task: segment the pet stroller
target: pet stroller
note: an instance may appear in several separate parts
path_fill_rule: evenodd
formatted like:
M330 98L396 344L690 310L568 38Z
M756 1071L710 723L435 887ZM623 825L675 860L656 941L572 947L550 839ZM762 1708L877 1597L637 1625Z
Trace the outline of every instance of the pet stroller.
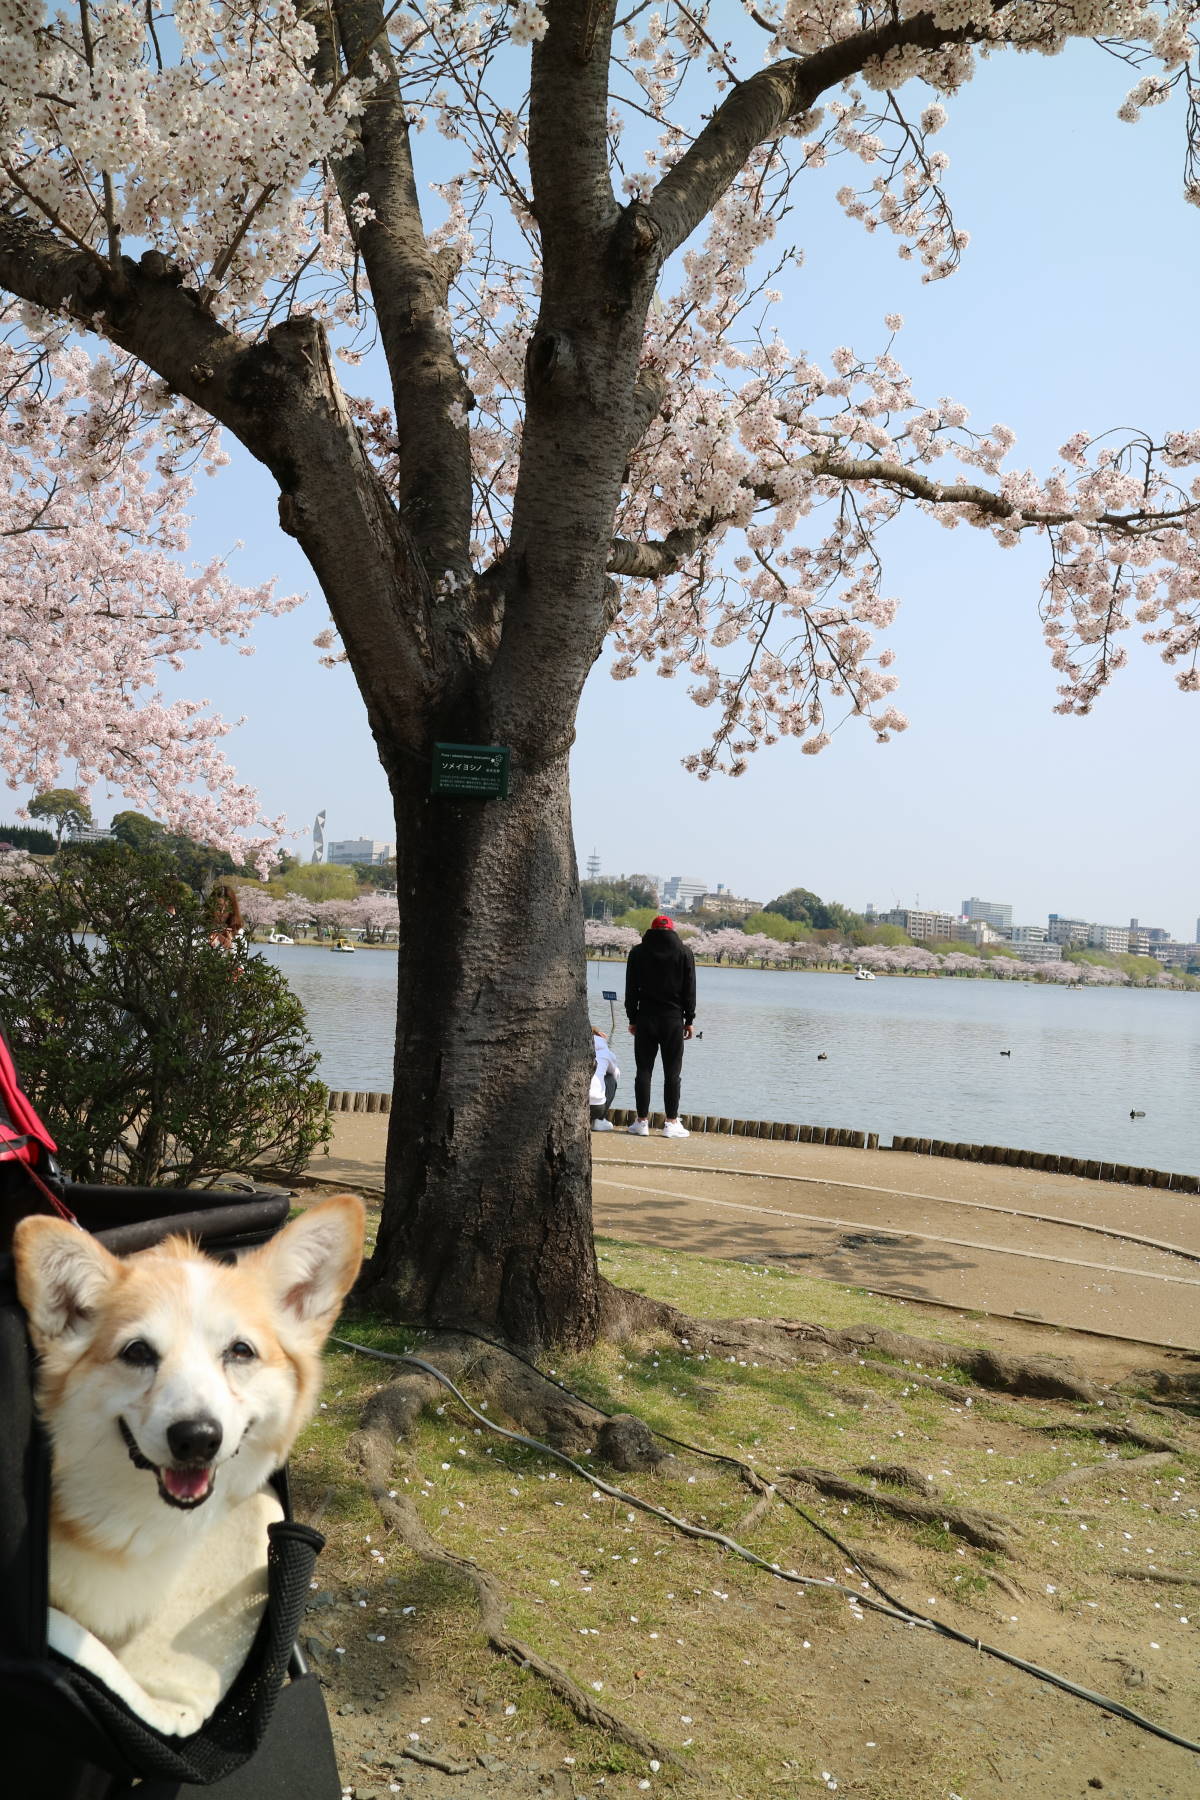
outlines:
M266 1241L287 1220L288 1195L275 1189L229 1199L195 1190L71 1184L58 1171L53 1140L22 1091L7 1042L0 1031L0 1735L5 1792L20 1800L175 1800L203 1792L217 1800L340 1800L341 1790L320 1683L305 1667L296 1644L321 1536L291 1519L285 1469L274 1478L285 1518L269 1528L267 1607L246 1663L212 1716L191 1736L173 1737L157 1733L92 1675L47 1647L49 1449L34 1412L32 1354L15 1289L10 1248L13 1225L28 1212L55 1212L76 1221L118 1255L147 1247L173 1232L186 1232L219 1256Z

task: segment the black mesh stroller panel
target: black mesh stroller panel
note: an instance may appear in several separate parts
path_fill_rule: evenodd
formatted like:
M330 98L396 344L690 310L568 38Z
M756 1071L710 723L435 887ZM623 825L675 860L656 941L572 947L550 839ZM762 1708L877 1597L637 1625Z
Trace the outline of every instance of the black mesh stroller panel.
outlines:
M288 1517L269 1528L268 1605L246 1665L210 1719L189 1738L170 1738L153 1731L91 1675L47 1650L49 1455L33 1406L33 1362L8 1255L0 1255L0 1570L0 1789L15 1800L179 1800L205 1791L215 1800L340 1800L340 1788L321 1688L314 1676L287 1679L321 1536ZM192 1190L89 1188L64 1183L58 1188L77 1217L117 1254L130 1253L181 1229L221 1256L266 1240L286 1221L290 1198L283 1192L259 1193L231 1205L197 1205L218 1195ZM10 1206L22 1212L45 1210L36 1190L20 1205L24 1170L0 1163L0 1184L10 1183ZM275 1484L288 1514L286 1475L281 1470Z
M86 1672L55 1659L117 1750L119 1760L143 1774L186 1783L207 1785L228 1776L251 1756L262 1740L287 1673L303 1614L315 1560L325 1540L308 1527L285 1520L269 1527L268 1606L247 1663L228 1694L198 1732L183 1738L165 1737L149 1727Z

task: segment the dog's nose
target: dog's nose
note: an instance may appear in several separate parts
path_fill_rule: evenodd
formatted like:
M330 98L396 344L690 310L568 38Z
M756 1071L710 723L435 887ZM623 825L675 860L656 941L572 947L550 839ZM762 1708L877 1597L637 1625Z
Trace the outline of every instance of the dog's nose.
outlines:
M222 1428L216 1420L209 1416L175 1422L168 1427L166 1435L171 1454L181 1463L202 1464L211 1462L219 1449L222 1441Z

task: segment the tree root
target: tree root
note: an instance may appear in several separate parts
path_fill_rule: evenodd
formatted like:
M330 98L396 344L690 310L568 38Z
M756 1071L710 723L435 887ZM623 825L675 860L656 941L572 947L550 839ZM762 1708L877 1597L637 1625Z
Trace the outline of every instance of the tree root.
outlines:
M1200 1588L1200 1576L1182 1572L1157 1569L1153 1570L1133 1568L1111 1567L1104 1572L1111 1578L1165 1585L1180 1585Z
M1170 1370L1143 1369L1134 1371L1120 1383L1118 1391L1137 1396L1147 1386L1160 1400L1173 1408L1194 1412L1200 1405L1200 1369Z
M829 1497L871 1506L884 1513L910 1521L940 1525L978 1548L1012 1554L1018 1529L1013 1523L975 1509L955 1507L942 1502L905 1496L863 1486L831 1471L803 1466L785 1471L786 1477L804 1484Z
M857 1357L856 1366L889 1376L895 1380L902 1380L905 1386L918 1386L930 1389L955 1404L966 1405L994 1398L986 1389L968 1387L879 1360Z
M1005 1392L1022 1397L1075 1400L1093 1405L1104 1396L1101 1389L1066 1359L1047 1357L1018 1358L985 1346L941 1343L866 1324L835 1330L811 1323L751 1318L715 1321L693 1319L669 1305L604 1282L601 1298L602 1333L620 1343L641 1335L668 1335L695 1352L716 1356L731 1354L788 1367L798 1360L827 1361L840 1357L918 1385L931 1386L955 1400L977 1397L970 1389L935 1380L911 1364L932 1368L958 1367L966 1371L981 1392Z
M1127 1472L1137 1474L1164 1466L1178 1460L1178 1453L1173 1450L1146 1454L1135 1458L1105 1460L1099 1463L1073 1466L1037 1486L1037 1491L1044 1492L1080 1484L1105 1475L1125 1476Z
M823 1357L844 1355L860 1361L865 1351L881 1352L885 1357L935 1367L961 1367L981 1389L1008 1393L1022 1397L1078 1400L1093 1404L1102 1397L1102 1391L1067 1360L1047 1357L1017 1358L988 1347L951 1344L918 1338L875 1325L858 1325L837 1331L810 1324L776 1321L776 1328L787 1336L807 1342ZM893 1374L910 1381L920 1370L890 1368ZM932 1383L943 1390L946 1384Z
M729 1534L739 1538L760 1524L770 1511L775 1503L775 1494L768 1489L761 1494L744 1514L737 1519L729 1529Z
M409 1549L426 1562L456 1571L474 1590L484 1633L493 1652L538 1676L586 1724L603 1731L641 1756L678 1763L676 1755L592 1699L564 1670L507 1630L503 1595L495 1577L473 1559L447 1550L426 1530L411 1500L392 1487L396 1441L407 1436L424 1408L445 1392L434 1378L412 1369L388 1384L369 1399L359 1431L351 1438L349 1449L360 1470L365 1486L385 1523ZM489 1350L469 1340L451 1338L423 1347L426 1358L436 1353L438 1365L456 1380L468 1369L478 1379L485 1363L489 1393L507 1392L506 1409L516 1402L512 1389L520 1389L521 1402L536 1406L540 1432L577 1441L588 1414L607 1425L607 1418L573 1401L502 1351ZM599 1434L593 1424L589 1443ZM526 1420L520 1409L513 1416Z
M1082 1434L1113 1444L1129 1444L1148 1451L1173 1452L1178 1453L1177 1447L1168 1440L1150 1435L1124 1423L1071 1420L1061 1424L1032 1426L1031 1429L1042 1434L1057 1437L1067 1433Z
M856 1472L861 1476L886 1482L893 1486L899 1486L927 1498L935 1498L938 1490L932 1479L904 1465L869 1463L858 1467Z
M985 1570L988 1579L1010 1599L1018 1603L1024 1603L1029 1596L1006 1576L996 1570Z

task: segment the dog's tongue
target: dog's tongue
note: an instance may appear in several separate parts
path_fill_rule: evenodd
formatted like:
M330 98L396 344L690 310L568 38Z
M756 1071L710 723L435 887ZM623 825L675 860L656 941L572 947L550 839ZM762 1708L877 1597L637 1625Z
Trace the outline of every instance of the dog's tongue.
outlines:
M161 1472L163 1484L172 1497L179 1500L196 1500L205 1496L211 1484L212 1470L206 1467L192 1468L164 1468Z

